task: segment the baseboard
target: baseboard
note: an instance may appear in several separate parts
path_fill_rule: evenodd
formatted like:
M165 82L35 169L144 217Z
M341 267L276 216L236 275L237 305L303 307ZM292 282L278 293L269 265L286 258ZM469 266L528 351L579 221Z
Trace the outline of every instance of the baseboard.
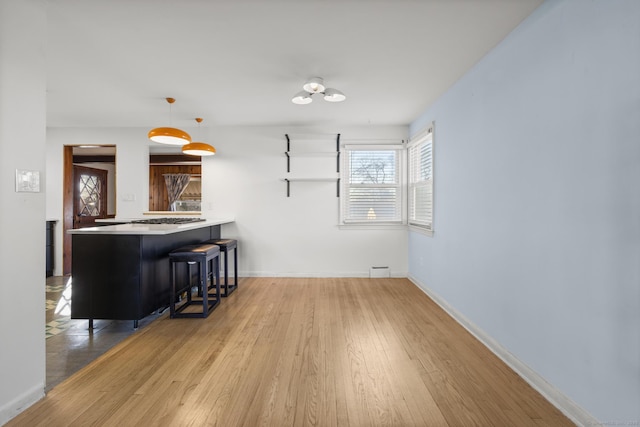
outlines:
M39 384L16 398L12 401L0 407L0 426L4 425L4 424L44 397L44 384Z
M511 353L494 339L469 320L428 287L412 276L407 277L412 282L437 304L450 316L469 332L536 390L573 422L580 426L592 426L601 424L598 420L578 405Z
M267 277L298 278L370 278L370 274L369 271L361 272L344 272L328 273L306 272L302 273L294 272L277 272L255 271L247 272L249 271L239 271L239 277ZM392 272L390 274L390 278L406 278L407 276L406 272Z

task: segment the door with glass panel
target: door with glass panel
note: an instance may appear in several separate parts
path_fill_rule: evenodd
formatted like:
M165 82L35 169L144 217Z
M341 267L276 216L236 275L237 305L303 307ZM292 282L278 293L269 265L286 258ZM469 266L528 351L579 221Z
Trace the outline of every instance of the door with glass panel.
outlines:
M74 165L74 211L73 228L81 228L95 225L95 219L107 218L107 171L104 170Z

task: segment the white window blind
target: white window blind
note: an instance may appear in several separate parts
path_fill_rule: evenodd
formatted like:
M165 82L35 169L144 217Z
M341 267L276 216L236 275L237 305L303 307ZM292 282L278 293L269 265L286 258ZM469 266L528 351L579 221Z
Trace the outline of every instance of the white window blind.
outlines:
M341 223L346 224L368 224L396 222L402 222L402 197L400 177L400 148L346 148L342 173L343 191L341 195Z
M426 133L411 141L408 147L408 219L409 225L422 228L429 231L433 231L433 124Z

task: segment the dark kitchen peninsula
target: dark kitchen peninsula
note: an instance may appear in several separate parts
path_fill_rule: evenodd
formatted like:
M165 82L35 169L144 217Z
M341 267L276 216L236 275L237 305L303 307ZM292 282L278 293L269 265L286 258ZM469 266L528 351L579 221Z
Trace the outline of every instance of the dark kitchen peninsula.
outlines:
M136 328L139 321L155 311L168 307L170 295L170 271L168 253L172 250L184 245L195 244L214 238L220 238L220 225L234 220L194 220L183 223L130 223L71 230L67 231L72 235L72 292L71 319L88 319L90 328L95 319L133 320Z

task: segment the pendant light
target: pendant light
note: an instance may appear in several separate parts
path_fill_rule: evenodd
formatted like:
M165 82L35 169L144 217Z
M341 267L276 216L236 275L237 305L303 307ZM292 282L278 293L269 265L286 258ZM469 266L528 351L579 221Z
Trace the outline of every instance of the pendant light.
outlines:
M182 153L184 154L198 156L208 156L215 155L216 151L214 147L210 145L203 142L192 142L187 144L182 147ZM198 124L199 136L200 134L200 123L204 120L201 118L197 118L195 119Z
M176 128L170 127L160 127L151 130L148 134L149 139L158 143L170 145L184 145L191 142L191 136L186 132ZM175 98L166 98L166 100L169 104L170 108L170 125L171 123L171 105L175 102Z

